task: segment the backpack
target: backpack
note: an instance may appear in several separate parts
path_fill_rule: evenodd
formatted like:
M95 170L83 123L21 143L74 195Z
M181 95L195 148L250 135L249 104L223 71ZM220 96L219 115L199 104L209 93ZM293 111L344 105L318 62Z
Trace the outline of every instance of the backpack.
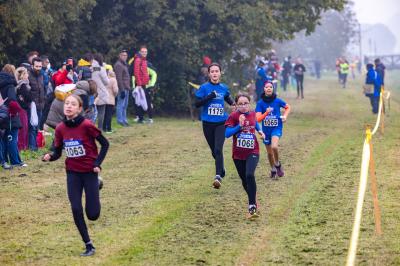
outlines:
M76 88L76 85L74 84L64 84L57 86L54 91L55 95L55 96L58 100L63 101L70 95L71 95Z

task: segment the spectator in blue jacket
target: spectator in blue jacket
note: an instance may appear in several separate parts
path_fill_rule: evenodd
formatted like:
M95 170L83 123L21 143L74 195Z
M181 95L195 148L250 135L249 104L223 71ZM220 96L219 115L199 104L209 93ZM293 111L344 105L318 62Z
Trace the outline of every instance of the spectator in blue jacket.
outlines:
M380 75L374 68L373 64L367 64L366 69L367 67L367 71L365 84L369 85L373 85L373 89L374 87L373 93L366 93L365 95L370 98L370 100L372 108L372 113L377 114L379 110L379 99L381 90L382 80L381 76Z

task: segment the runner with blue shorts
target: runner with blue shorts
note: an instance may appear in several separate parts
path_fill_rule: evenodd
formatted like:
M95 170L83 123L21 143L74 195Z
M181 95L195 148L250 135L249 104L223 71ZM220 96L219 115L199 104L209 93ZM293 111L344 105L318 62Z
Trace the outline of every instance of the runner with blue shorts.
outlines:
M282 177L284 174L279 158L278 148L279 140L282 136L283 123L286 121L291 109L289 105L277 96L273 91L273 83L267 80L264 85L264 93L261 94L261 99L258 101L255 109L257 121L262 123L262 129L265 135L264 143L266 147L268 155L268 159L271 166L271 178ZM284 114L281 116L281 108L285 108Z

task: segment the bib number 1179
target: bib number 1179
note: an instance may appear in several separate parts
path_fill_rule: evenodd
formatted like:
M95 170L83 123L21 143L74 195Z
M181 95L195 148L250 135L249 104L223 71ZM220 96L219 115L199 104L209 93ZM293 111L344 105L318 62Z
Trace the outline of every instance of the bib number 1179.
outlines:
M209 107L208 110L208 115L215 116L220 116L224 115L224 108L213 107Z

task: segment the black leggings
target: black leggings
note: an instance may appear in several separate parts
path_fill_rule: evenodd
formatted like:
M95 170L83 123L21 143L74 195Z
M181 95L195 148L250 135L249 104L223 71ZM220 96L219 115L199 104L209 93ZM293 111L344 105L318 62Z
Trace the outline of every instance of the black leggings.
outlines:
M112 130L111 126L113 113L114 109L114 105L111 105L107 104L105 108L105 112L103 126L102 130L106 132L108 131L112 131Z
M215 160L216 174L222 176L223 178L225 174L224 169L223 147L225 139L225 127L224 123L211 123L203 122L203 132L209 146L211 150L212 155Z
M259 159L259 155L253 154L252 154L248 156L246 160L242 160L234 159L234 163L236 167L238 173L241 179L243 187L245 190L248 196L249 205L256 205L256 194L257 188L255 178L255 172Z
M300 97L300 93L301 93L301 97L304 98L303 90L303 86L304 76L302 75L296 75L297 91L297 96Z
M72 171L67 170L67 185L68 197L71 205L74 221L78 229L84 243L88 243L90 240L87 227L84 218L82 203L82 193L84 188L85 194L86 204L85 208L86 214L88 219L93 221L98 219L100 215L101 206L100 204L99 193L98 174L93 172L84 173L80 173Z
M137 111L136 113L138 114L140 122L141 121L143 121L145 112L146 112L147 112L149 119L152 119L153 117L152 99L152 98L150 94L150 90L149 88L145 88L144 90L147 104L148 108L147 111L144 111L142 107L140 106L135 106L137 107Z

